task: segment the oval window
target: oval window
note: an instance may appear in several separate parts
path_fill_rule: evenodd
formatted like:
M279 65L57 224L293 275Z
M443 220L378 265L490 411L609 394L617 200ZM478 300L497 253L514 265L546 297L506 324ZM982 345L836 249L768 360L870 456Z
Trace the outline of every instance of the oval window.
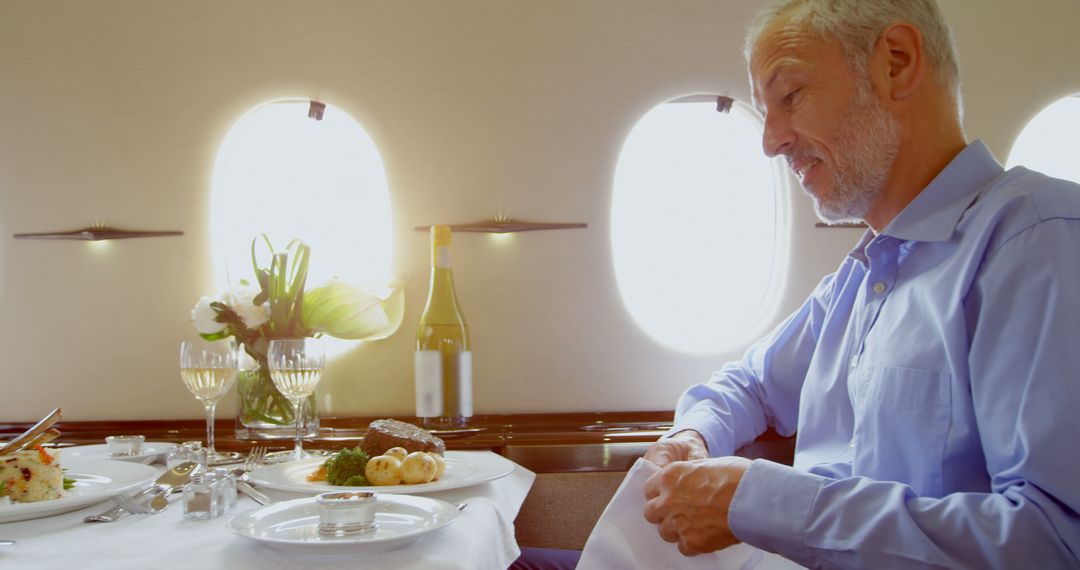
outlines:
M1017 138L1010 153L1007 166L1011 167L1021 165L1053 177L1065 179L1080 183L1080 163L1077 159L1076 133L1080 128L1080 95L1073 95L1059 100L1048 106L1039 113L1026 125Z
M357 122L340 109L327 105L320 121L308 117L309 102L291 101L262 104L238 120L228 133L218 153L214 172L211 229L217 287L223 288L242 279L254 282L251 255L251 240L266 233L276 249L281 250L295 237L311 246L308 287L316 286L335 276L350 283L363 286L383 286L390 280L392 245L390 197L383 164L373 140Z
M642 117L627 137L616 166L612 204L611 237L616 278L624 304L638 325L660 344L688 353L715 353L743 347L764 332L778 306L785 250L781 232L786 231L780 191L784 180L761 150L762 124L756 113L738 101L726 112L719 112L715 96L708 103L696 96L661 104Z

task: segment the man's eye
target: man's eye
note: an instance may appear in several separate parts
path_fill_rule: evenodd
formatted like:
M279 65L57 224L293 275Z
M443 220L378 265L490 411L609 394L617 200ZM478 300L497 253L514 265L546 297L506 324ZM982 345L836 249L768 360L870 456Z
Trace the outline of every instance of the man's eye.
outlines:
M800 93L803 89L799 88L793 90L787 94L784 98L784 102L787 104L791 104Z

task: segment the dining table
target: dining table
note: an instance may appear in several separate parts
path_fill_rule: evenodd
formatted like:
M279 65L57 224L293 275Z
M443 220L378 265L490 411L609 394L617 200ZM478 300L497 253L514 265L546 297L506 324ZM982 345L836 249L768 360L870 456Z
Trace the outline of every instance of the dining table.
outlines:
M458 457L477 462L501 461L509 466L507 475L470 485L416 495L440 500L457 507L457 515L450 524L424 534L413 542L391 549L366 547L363 541L355 541L343 548L296 547L296 543L271 543L236 531L234 518L248 517L278 505L291 505L315 494L257 486L274 502L264 507L240 493L235 509L208 520L185 520L181 494L173 494L162 513L129 516L112 523L86 523L83 518L98 513L115 504L109 499L68 512L0 524L0 540L13 540L15 544L0 546L0 568L25 569L148 569L157 568L242 569L246 568L310 570L352 568L433 569L479 570L507 568L521 553L515 538L514 521L536 477L533 472L491 451L460 451ZM150 465L157 474L166 470L160 460Z

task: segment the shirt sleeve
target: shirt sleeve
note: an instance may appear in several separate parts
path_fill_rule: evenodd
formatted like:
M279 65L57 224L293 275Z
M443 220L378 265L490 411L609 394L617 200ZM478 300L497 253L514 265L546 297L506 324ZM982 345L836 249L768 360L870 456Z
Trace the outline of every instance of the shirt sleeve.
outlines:
M816 344L833 289L834 275L824 278L803 305L770 333L750 347L741 360L729 363L713 374L708 381L689 388L677 402L674 426L665 436L692 428L702 434L712 456L732 455L737 448L752 441L771 425L782 435L789 436L796 431L800 391Z
M985 492L955 492L940 498L919 497L905 484L854 477L834 480L761 460L755 461L736 490L729 515L733 532L741 541L782 554L806 566L832 568L1074 568L1080 566L1080 456L1069 438L1080 432L1080 384L1076 378L1080 363L1080 258L1074 245L1080 243L1080 219L1052 219L1025 229L988 256L964 306L970 337L968 362L973 403L991 488Z

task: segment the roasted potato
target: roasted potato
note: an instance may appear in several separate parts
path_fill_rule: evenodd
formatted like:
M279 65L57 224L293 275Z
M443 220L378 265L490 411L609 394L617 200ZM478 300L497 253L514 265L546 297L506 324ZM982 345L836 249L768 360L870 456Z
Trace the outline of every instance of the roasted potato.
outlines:
M437 465L437 472L432 480L437 480L441 479L444 473L446 464L443 456L437 453L429 453L430 456L436 461Z
M438 469L438 464L429 453L418 451L409 454L401 464L401 472L402 478L406 484L415 484L426 483L430 481L436 476Z
M401 447L392 447L382 454L384 455L393 456L400 461L404 462L409 452L405 448Z
M385 455L370 458L365 469L365 476L372 485L380 486L397 485L402 482L402 462L393 456Z

